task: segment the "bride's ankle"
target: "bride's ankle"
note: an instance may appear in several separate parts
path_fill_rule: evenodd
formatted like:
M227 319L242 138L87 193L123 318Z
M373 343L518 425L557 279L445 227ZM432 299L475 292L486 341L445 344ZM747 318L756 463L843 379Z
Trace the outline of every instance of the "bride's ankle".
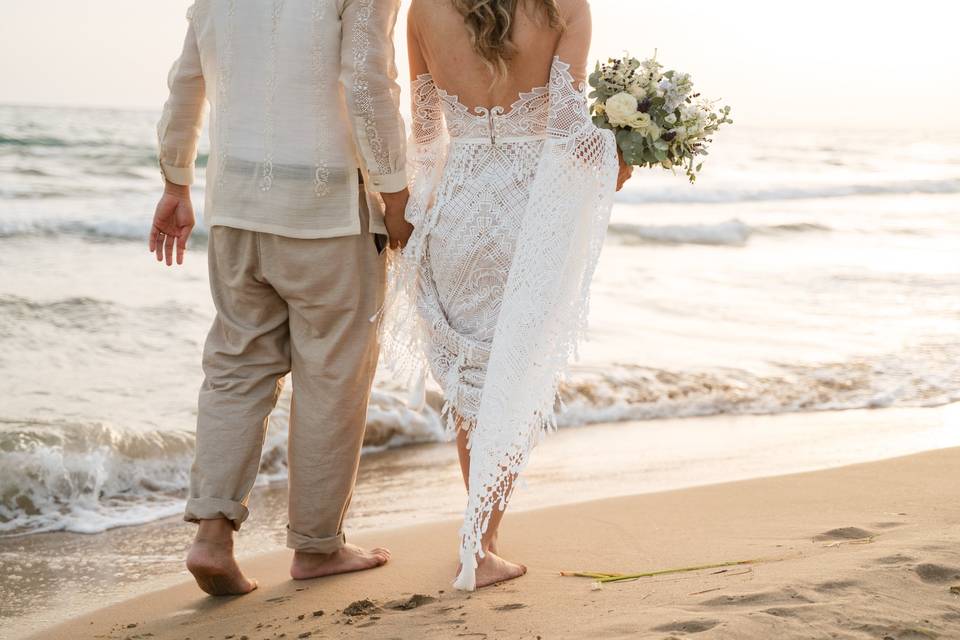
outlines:
M498 545L498 541L497 536L494 536L489 539L481 542L481 547L485 553L496 552Z

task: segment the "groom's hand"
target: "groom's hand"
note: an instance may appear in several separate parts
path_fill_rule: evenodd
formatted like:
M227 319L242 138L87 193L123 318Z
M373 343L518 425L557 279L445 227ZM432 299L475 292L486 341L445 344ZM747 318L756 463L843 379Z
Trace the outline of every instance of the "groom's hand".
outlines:
M390 248L398 250L404 248L409 240L415 227L405 220L406 207L409 200L409 190L405 189L403 191L392 193L381 193L385 206L385 223L389 236Z
M195 217L189 187L175 184L167 181L163 195L157 206L149 240L149 250L155 254L158 262L166 261L167 266L172 266L175 252L177 265L182 265L187 242L195 225Z

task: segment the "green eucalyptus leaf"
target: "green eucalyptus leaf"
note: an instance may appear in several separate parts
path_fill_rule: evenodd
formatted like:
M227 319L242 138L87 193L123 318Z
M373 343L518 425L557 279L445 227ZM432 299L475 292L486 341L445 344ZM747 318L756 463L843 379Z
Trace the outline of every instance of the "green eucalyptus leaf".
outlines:
M644 145L645 141L645 136L639 132L634 130L627 130L627 138L634 144L639 146Z

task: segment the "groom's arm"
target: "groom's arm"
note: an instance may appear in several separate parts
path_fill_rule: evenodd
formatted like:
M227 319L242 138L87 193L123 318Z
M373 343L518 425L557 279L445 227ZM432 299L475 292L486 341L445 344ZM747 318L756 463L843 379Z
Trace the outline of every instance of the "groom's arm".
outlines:
M164 192L157 206L149 238L149 248L159 261L166 261L166 265L182 264L188 240L195 225L195 218L190 195L190 186L194 180L194 170L202 124L206 95L198 42L191 19L182 53L169 74L170 93L158 129L160 167L165 181Z
M366 180L367 189L374 192L389 193L404 191L407 187L405 133L400 107L400 88L397 82L394 42L394 31L401 0L345 0L341 14L342 24L341 78Z
M194 180L194 169L203 121L206 93L198 42L192 21L189 25L181 55L171 69L168 80L170 93L158 129L160 167L166 181L178 185L191 185Z

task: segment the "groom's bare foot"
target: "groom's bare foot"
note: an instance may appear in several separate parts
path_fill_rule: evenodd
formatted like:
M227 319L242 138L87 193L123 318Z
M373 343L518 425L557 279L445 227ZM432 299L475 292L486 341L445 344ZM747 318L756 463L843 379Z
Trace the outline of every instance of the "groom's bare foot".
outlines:
M243 595L249 593L257 588L257 582L244 577L233 555L232 526L224 520L224 524L215 524L202 527L188 554L186 565L201 589L210 595L221 596Z
M521 577L527 573L527 566L510 562L497 555L490 549L480 561L476 571L476 585L478 589Z
M391 556L389 550L382 548L367 550L351 544L347 544L336 552L328 554L319 554L296 551L290 570L291 577L296 580L304 580L339 574L366 570L379 567L387 563Z

